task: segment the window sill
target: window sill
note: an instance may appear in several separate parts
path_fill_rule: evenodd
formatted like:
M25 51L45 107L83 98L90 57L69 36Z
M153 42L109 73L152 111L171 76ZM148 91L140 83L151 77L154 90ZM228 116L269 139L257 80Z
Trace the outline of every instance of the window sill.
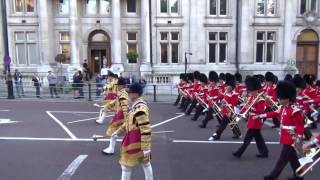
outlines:
M168 18L172 19L173 18L180 19L185 18L181 15L159 15L154 18Z
M281 17L277 15L273 16L269 16L265 15L261 16L255 15L254 18L259 19L266 19L264 18L271 19L276 19L281 18Z
M232 19L232 16L227 15L221 16L212 15L209 15L205 16L205 19Z
M18 14L10 14L9 17L17 17L21 18L26 17L37 17L37 14L24 14L20 13Z

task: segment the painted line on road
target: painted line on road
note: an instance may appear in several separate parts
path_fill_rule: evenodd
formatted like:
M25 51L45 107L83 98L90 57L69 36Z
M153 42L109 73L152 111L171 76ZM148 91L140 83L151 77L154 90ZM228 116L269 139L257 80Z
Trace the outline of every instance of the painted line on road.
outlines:
M73 139L77 139L77 138L65 125L54 116L52 114L50 111L46 111L46 112L56 123L60 125L65 132Z
M13 124L21 122L22 121L11 121L11 119L0 119L0 124Z
M176 113L180 115L177 116L164 121L151 126L151 128L154 128L167 123L179 118L185 116L185 114L183 113Z
M57 178L57 180L69 180L73 175L81 164L88 156L89 155L79 155L65 170L60 176L60 177Z
M171 142L176 143L193 143L208 144L241 144L244 142L242 141L201 141L185 140L174 140ZM275 145L280 144L279 142L264 142L267 144ZM255 142L251 142L251 144L256 144Z
M71 142L94 142L92 138L79 138L75 139L69 138L44 138L26 137L0 137L0 140L4 140L19 141L54 141ZM109 139L98 139L97 141L107 142L111 140ZM122 142L122 139L117 139L118 142Z
M155 131L151 133L154 134L161 134L170 133L174 133L176 131Z
M89 112L75 111L50 111L48 112L55 113L68 113L73 114L71 113L85 114L92 114L90 113L95 114L99 114L99 112Z
M11 110L0 110L0 112L9 112Z

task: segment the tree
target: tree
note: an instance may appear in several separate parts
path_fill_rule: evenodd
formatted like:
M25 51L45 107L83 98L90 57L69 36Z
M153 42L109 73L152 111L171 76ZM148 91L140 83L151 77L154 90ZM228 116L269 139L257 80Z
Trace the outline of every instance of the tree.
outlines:
M129 63L137 63L138 54L137 53L133 51L129 51L127 54L127 58L129 61Z
M55 61L61 64L66 61L66 56L63 54L58 54L57 56L56 54Z

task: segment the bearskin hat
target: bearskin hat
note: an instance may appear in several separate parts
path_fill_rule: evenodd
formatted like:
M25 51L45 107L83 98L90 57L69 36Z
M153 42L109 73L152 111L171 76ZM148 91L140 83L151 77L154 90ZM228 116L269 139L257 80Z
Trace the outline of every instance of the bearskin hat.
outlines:
M118 79L118 80L117 84L120 85L126 86L124 85L126 85L126 81L125 78L121 77Z
M193 82L194 81L194 77L193 73L189 73L188 75L187 73L187 81L192 81Z
M236 84L236 80L234 76L232 74L228 73L226 75L226 81L225 85L228 86L232 86L230 87L235 88Z
M306 76L305 74L303 78L308 85L312 85L315 80L316 79L314 75L308 74L306 74Z
M207 84L208 80L207 76L204 74L200 74L200 78L199 79L201 83Z
M273 83L275 83L275 85L278 81L278 77L274 75L273 78Z
M139 94L140 97L143 93L143 87L138 83L133 83L129 88L128 94L129 93L135 93Z
M296 98L296 89L295 85L291 82L287 81L282 81L278 82L276 90L277 92L277 97L280 99L291 99L289 100L294 101Z
M237 82L242 83L242 75L239 73L235 73L235 75L234 75Z
M224 73L220 73L219 76L219 80L225 81L226 79L226 77Z
M184 73L182 73L179 75L179 79L181 79L181 81L184 77Z
M317 80L316 82L316 86L319 87L320 87L320 80Z
M292 79L292 83L297 87L295 88L301 88L302 89L306 88L306 84L302 77L300 76L296 76Z
M271 72L266 72L265 77L265 81L269 82L267 81L271 82L274 82L274 74Z
M194 71L193 76L194 74L194 79L197 80L199 80L200 76L201 73L198 71Z
M284 80L289 81L291 81L293 78L291 74L286 74L285 78L284 79Z
M219 81L219 77L217 73L214 71L210 71L209 74L209 80L214 82L218 82Z
M248 77L245 82L247 90L250 91L256 91L260 89L261 89L261 83L259 79L257 77L253 76L254 77Z

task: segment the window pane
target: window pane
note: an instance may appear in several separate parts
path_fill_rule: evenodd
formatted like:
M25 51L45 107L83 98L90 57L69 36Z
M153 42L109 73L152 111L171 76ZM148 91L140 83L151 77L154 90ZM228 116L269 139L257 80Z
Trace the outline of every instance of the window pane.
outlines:
M274 44L272 43L268 43L267 46L267 54L266 61L268 62L272 62L273 61L274 49Z
M216 61L216 44L209 44L209 62L211 63L215 63Z
M161 43L161 63L168 63L168 55L167 57L168 52L168 48L166 43Z
M100 14L109 14L110 12L110 7L111 9L110 4L110 0L100 0Z
M129 43L128 46L128 52L133 52L137 53L137 45L134 43ZM131 59L130 61L130 58L128 62L131 63L137 63L137 59L133 60Z
M66 62L66 63L70 63L71 55L71 48L70 44L60 44L61 52L61 53L65 55L67 61Z
M128 40L137 40L136 35L136 33L127 33L128 37Z
M311 11L314 11L315 12L317 8L317 0L311 0Z
M60 40L63 41L69 41L70 40L70 36L69 32L60 32Z
M267 40L275 40L275 32L268 32L267 35Z
M172 52L172 63L178 63L179 55L179 44L175 43L176 44L171 44Z
M179 40L179 33L177 32L172 32L171 35L171 40Z
M264 47L263 43L257 43L256 52L256 62L263 62L263 45Z
M28 44L28 56L30 64L39 64L39 60L37 55L37 51L36 44Z
M136 11L136 0L127 0L127 12L131 13L135 13Z
M217 39L216 38L217 33L215 32L209 32L209 40L213 41Z
M24 32L17 32L15 33L16 41L25 41L25 36Z
M15 11L18 12L23 12L23 0L15 0Z
M170 0L170 3L171 13L178 13L178 0Z
M95 42L104 42L109 41L108 37L104 34L102 33L98 33L96 34L92 37L92 41Z
M226 15L227 13L227 0L220 0L220 15Z
M266 33L262 32L257 32L257 40L264 40L264 34Z
M267 15L270 16L274 15L275 13L275 0L268 0L267 4L268 2L267 7Z
M96 0L87 0L86 9L86 13L90 15L98 13L96 12L97 10L97 4Z
M168 11L167 7L168 9L168 0L161 0L161 6L160 4L161 8L161 13L167 13Z
M34 0L26 0L26 6L27 10L26 8L27 12L34 12Z
M32 32L27 32L27 40L30 41L36 41L36 33Z
M219 62L221 63L225 63L226 62L227 52L227 44L220 44L219 55Z
M219 35L219 39L222 40L227 40L227 33L225 32L220 32Z
M265 0L257 0L257 15L263 15L266 13L264 12L265 6Z
M69 0L64 0L61 2L60 0L59 3L59 14L69 14Z
M307 0L300 0L300 14L304 14L306 12L307 4Z
M25 61L25 48L24 44L16 44L16 56L18 64L26 64Z
M163 32L159 34L161 34L161 40L168 40L168 33L167 32Z
M216 15L217 9L217 1L215 0L210 0L210 15Z

